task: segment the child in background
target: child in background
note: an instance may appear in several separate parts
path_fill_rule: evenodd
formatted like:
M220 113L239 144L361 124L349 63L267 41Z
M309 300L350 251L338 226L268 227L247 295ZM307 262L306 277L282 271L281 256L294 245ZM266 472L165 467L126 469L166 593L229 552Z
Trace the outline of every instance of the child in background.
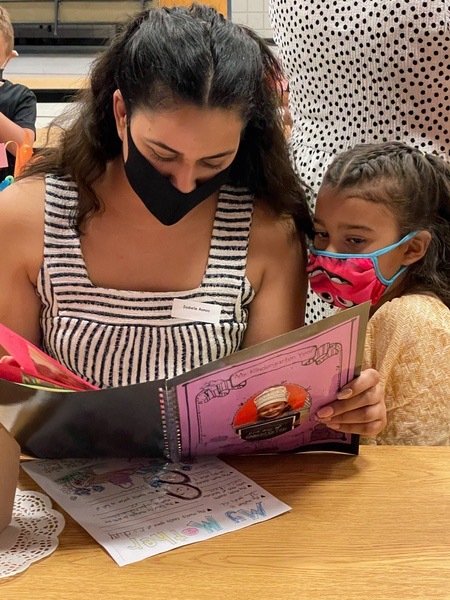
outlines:
M23 85L11 83L3 78L3 70L11 58L18 55L13 49L14 41L14 33L10 18L6 10L0 6L0 143L5 143L9 141L15 141L20 146L27 140L27 144L33 145L35 138L36 104L36 98L33 92ZM4 180L6 176L14 174L15 158L17 146L12 143L7 146L8 167L0 168L0 183Z
M365 368L372 367L379 371L384 384L388 419L387 426L376 438L377 444L420 445L450 445L450 166L438 157L397 142L359 145L337 156L328 168L318 195L314 221L315 235L307 270L312 289L326 301L343 309L369 300L372 306L365 349Z

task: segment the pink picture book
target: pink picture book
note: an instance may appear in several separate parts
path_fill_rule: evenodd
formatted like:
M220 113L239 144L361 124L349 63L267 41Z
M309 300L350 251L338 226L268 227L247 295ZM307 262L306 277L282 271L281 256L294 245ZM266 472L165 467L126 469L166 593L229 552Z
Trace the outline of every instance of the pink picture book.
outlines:
M312 325L299 329L210 363L177 377L122 387L98 389L74 374L12 331L0 325L0 344L9 356L0 361L0 422L17 438L23 453L43 458L118 457L162 457L175 462L202 455L291 452L321 450L358 453L358 436L332 430L316 420L317 409L335 400L338 390L360 373L369 308L368 303L346 310Z

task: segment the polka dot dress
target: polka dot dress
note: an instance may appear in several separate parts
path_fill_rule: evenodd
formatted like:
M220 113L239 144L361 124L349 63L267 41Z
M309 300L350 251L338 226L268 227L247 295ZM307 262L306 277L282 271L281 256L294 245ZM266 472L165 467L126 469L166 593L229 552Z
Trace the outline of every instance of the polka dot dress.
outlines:
M323 174L334 155L358 143L373 143L398 140L428 152L434 152L450 162L450 0L404 0L400 1L340 0L270 0L270 12L275 40L289 81L291 114L293 119L291 143L292 156L299 175L317 194ZM329 314L329 308L317 296L309 294L306 321L310 323Z

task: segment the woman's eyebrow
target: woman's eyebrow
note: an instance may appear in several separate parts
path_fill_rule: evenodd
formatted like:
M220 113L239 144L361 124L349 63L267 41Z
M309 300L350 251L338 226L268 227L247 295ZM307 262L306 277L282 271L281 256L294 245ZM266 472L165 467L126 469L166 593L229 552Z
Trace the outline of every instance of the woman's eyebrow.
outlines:
M163 149L173 153L176 154L180 155L182 154L178 151L172 148L161 142L151 139L146 139L144 140L148 143L151 143Z
M221 153L218 153L218 154L206 157L203 157L203 161L204 160L219 158L233 154L236 150L235 149L231 149Z
M181 156L182 156L182 153L172 148L161 142L151 139L146 139L145 141L153 144L165 150ZM213 155L201 158L203 160L207 160L212 159L219 158L233 154L237 150L231 149L226 151Z

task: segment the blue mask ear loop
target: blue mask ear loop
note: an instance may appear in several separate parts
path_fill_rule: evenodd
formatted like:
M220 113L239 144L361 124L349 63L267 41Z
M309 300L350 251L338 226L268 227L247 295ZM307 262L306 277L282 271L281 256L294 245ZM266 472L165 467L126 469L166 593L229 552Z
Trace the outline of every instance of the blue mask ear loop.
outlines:
M407 270L408 266L402 266L396 274L395 274L389 279L384 278L379 269L378 257L387 253L413 238L420 232L418 230L407 235L398 242L378 251L374 252L371 257L377 276L381 282L387 286L387 288L383 295L388 292L388 291L397 278Z

